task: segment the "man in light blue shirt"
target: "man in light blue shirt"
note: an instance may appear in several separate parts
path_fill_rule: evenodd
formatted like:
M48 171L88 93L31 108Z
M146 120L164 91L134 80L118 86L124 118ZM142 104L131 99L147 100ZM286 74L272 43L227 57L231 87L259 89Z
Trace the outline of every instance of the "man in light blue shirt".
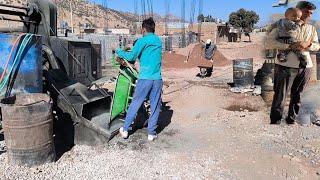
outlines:
M123 138L128 138L128 130L130 126L134 120L139 109L148 96L150 100L151 114L148 121L148 140L153 141L157 136L156 132L157 124L161 107L161 100L162 86L163 86L161 70L162 64L162 43L159 37L154 34L155 30L155 23L152 18L150 18L143 21L142 26L142 31L143 37L138 40L135 44L133 48L130 52L119 49L121 48L116 49L116 52L120 58L122 58L130 62L136 61L137 57L140 61L140 67L139 78L135 90L132 101L129 107L126 117L125 121L124 126L120 128L119 132Z

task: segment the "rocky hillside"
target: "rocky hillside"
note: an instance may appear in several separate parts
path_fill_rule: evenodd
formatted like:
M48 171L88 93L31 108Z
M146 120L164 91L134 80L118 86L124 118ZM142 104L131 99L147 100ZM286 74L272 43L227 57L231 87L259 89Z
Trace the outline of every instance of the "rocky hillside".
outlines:
M101 5L94 4L86 0L52 0L57 4L58 10L58 27L63 21L68 23L71 27L71 11L73 16L73 27L77 28L80 26L84 26L86 25L90 27L101 28L105 28L108 24L108 28L133 28L134 22L138 21L139 17L129 12L123 12L116 10L102 7ZM0 0L0 3L16 5L25 5L28 0ZM154 14L154 19L159 22L163 22L166 18L157 14ZM170 14L169 19L172 22L178 22L180 19Z
M133 23L136 19L127 16L123 13L112 9L106 9L100 5L96 5L84 0L73 0L69 1L63 0L56 0L58 8L58 19L61 21L67 21L70 25L71 13L71 9L72 7L74 27L78 27L80 25L86 25L84 24L90 25L94 27L102 28L107 26L107 18L108 20L108 28L132 28Z

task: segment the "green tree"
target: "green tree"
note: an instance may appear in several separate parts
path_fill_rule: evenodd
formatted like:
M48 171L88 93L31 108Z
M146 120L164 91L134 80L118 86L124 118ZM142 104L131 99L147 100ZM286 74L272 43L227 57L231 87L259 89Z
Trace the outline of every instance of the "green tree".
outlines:
M200 22L215 22L215 19L211 16L213 15L209 15L205 16L202 14L200 14L197 19L199 23Z
M245 33L249 33L253 31L254 27L254 25L258 23L259 21L259 15L255 13L257 12L252 11L248 11L242 8L236 12L232 12L229 16L229 24L236 28L241 28Z
M209 15L205 17L205 22L215 22L215 19L210 15Z
M200 14L197 19L198 21L198 23L204 22L205 18L203 14Z

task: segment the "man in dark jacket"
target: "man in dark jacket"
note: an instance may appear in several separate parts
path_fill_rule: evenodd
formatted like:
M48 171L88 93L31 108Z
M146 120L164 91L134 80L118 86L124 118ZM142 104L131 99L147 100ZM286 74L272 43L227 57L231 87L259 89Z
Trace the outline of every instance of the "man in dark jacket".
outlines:
M204 55L205 59L210 61L213 62L213 57L217 49L217 46L213 43L212 43L211 39L208 39L205 45L204 50L205 48Z

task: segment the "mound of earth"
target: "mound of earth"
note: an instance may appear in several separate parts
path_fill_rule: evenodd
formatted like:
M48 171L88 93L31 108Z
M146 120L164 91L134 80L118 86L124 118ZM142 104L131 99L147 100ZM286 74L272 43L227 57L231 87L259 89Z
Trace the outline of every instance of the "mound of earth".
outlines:
M213 58L213 63L207 60L203 57L200 56L203 55L203 51L201 45L202 44L197 44L191 51L189 56L190 57L179 54L166 52L163 54L163 67L166 68L177 68L181 69L194 68L200 66L212 67L211 66L217 67L221 67L226 66L231 64L231 61L224 56L218 49Z

